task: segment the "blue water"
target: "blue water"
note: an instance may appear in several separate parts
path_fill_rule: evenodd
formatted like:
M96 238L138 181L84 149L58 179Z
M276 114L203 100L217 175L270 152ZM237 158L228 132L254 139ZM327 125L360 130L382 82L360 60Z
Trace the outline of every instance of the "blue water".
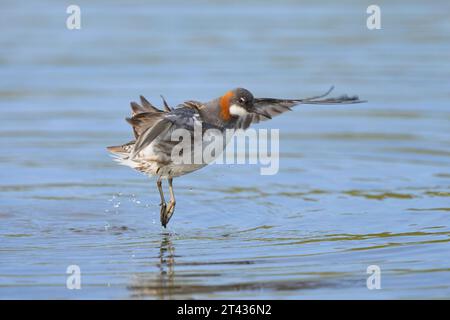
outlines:
M191 298L273 298L278 299L331 298L450 298L450 130L449 91L450 65L450 3L446 1L395 3L378 1L382 11L382 29L370 31L366 26L368 1L281 1L218 2L76 1L81 8L82 30L66 30L66 3L50 0L35 2L2 0L0 15L0 145L0 298L48 299ZM357 94L369 103L349 106L302 107L256 127L280 129L280 172L274 176L261 176L258 165L215 165L174 180L178 206L167 230L159 225L159 197L154 181L114 163L104 147L129 141L133 134L124 119L129 113L129 102L142 94L157 104L162 93L172 106L189 99L208 101L239 85L251 90L255 96L304 97L321 93L334 84L336 94ZM66 289L67 266L78 265L81 270L81 290ZM368 265L378 265L381 270L381 290L367 290Z

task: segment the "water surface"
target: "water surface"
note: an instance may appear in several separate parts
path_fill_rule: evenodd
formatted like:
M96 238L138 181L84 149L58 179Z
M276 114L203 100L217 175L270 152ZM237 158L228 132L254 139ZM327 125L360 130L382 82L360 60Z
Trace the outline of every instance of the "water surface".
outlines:
M249 2L177 2L111 1L77 1L82 10L82 30L70 31L65 28L65 4L50 0L31 3L23 1L3 1L0 16L0 142L0 298L118 299L123 298L167 299L174 298L264 298L287 299L320 298L450 298L450 144L449 107L450 45L449 2L412 1L405 4L378 1L382 9L382 30L368 31L365 20L368 2L355 1ZM167 231L159 226L159 196L154 181L112 162L104 146L127 142L133 134L123 118L129 115L128 103L143 94L156 104L163 93L172 105L187 99L209 100L236 86L245 86L257 96L302 97L321 93L334 83L337 93L358 94L370 103L350 106L302 107L257 127L280 129L280 173L261 177L258 165L215 165L175 180L177 209ZM82 290L66 290L66 267L78 264L82 273ZM378 265L382 272L382 290L367 290L367 266Z

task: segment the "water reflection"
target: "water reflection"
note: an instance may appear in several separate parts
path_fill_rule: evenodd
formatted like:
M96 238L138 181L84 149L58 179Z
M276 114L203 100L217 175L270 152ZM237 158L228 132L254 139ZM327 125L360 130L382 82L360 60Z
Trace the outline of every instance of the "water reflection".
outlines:
M161 233L161 240L159 250L159 260L156 265L160 272L154 274L152 273L149 274L145 273L136 275L136 280L128 288L131 292L131 296L135 298L138 297L151 297L159 299L171 299L177 286L176 286L174 277L175 273L174 267L175 265L175 249L172 240L172 233ZM153 276L157 276L154 280Z
M324 288L342 288L352 286L360 286L361 278L344 273L336 272L314 272L301 275L296 279L274 279L267 281L249 278L244 281L236 281L236 276L243 272L247 272L253 269L264 268L276 273L281 264L277 259L257 260L209 261L186 261L184 256L175 254L175 248L173 242L175 235L171 233L162 233L158 256L159 260L156 265L160 272L153 274L153 270L135 275L135 279L132 284L128 286L132 298L169 299L187 299L194 298L198 295L206 295L211 298L218 294L229 294L234 297L232 292L239 292L241 297L245 298L245 294L250 293L253 297L255 292L260 294L285 293ZM217 272L217 268L209 269L218 265L221 272ZM227 278L232 279L224 283L222 279ZM181 270L176 274L175 265Z
M379 298L411 298L450 297L449 285L450 213L450 148L448 79L450 56L450 26L447 22L448 1L436 0L431 7L423 1L412 1L405 12L405 6L385 1L384 6L392 32L368 31L358 1L339 2L285 1L257 5L235 1L232 6L224 2L151 1L127 8L109 1L83 2L90 21L81 31L68 32L61 20L61 8L48 0L41 0L39 7L21 5L21 1L2 1L2 13L8 14L8 32L0 32L0 76L0 108L4 109L0 137L2 148L0 182L0 298L74 298L74 292L61 287L61 273L68 264L77 263L86 274L79 298L116 298L126 296L151 299L261 297L374 298L374 292L365 288L366 266L378 263L383 271L384 288L376 293ZM173 105L188 99L208 100L233 87L244 86L261 96L308 96L333 83L339 93L358 94L371 103L349 107L299 107L291 113L258 125L262 128L280 129L280 172L274 176L259 176L257 166L213 166L179 179L179 209L170 228L178 233L162 233L158 223L159 197L146 179L112 162L104 147L131 136L130 129L123 118L128 116L128 102L143 94L156 103L164 93Z
M169 233L163 233L159 252L159 257L160 261L158 266L160 271L159 274L159 285L155 292L157 297L161 299L168 299L172 297L174 287L174 276L175 272L174 268L175 262L175 250L171 238L172 235Z

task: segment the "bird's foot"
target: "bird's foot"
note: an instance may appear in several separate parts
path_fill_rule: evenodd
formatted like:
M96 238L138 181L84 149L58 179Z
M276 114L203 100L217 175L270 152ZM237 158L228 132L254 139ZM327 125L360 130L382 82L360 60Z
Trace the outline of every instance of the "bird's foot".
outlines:
M170 201L168 204L166 212L166 223L168 223L172 216L174 212L175 208L175 203L176 205L175 201Z
M166 220L167 210L167 206L165 202L163 202L159 205L161 206L160 213L160 221L163 227L166 228L166 227L168 220Z
M160 216L161 224L165 229L174 212L175 208L175 201L170 201L166 206L165 202L164 204L161 204L161 211Z

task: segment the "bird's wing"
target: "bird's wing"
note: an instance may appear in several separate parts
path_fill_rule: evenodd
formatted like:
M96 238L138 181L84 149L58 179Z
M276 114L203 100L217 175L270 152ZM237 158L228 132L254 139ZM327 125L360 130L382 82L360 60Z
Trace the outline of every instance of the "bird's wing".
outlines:
M204 103L198 101L192 100L188 100L190 101L186 101L181 104L180 107L184 107L191 108L195 110L198 110L204 107Z
M188 101L181 104L175 109L164 117L174 125L175 129L183 129L192 130L194 129L195 121L199 119L199 113L198 111L201 105L201 103L193 101Z
M177 108L173 109L169 112L147 113L142 113L135 116L130 119L127 119L133 126L134 131L138 133L132 156L133 157L153 142L156 138L160 136L164 138L166 132L170 129L179 129L194 130L195 121L198 120L199 115L198 110L199 109L183 104Z
M161 110L156 107L141 95L140 99L141 105L134 101L130 103L132 111L132 116L126 119L132 126L136 141L132 153L132 157L133 157L152 142L157 137L162 134L172 126L173 122L165 116L172 114L171 113L175 110L169 106L163 96L161 96L165 110Z
M271 119L272 117L290 110L294 106L300 104L332 105L337 104L348 104L361 103L366 101L359 100L358 96L350 96L344 95L333 98L325 98L335 87L331 87L327 92L321 95L302 99L287 99L265 98L254 98L254 104L255 112L249 115L250 119L243 119L244 124L256 123L266 120Z
M161 135L171 128L173 124L167 119L163 115L152 120L152 124L147 126L147 128L139 134L136 140L132 153L131 158L132 158L146 147L152 143L154 139Z
M133 101L131 102L130 103L132 111L132 116L134 116L141 113L156 112L163 112L163 111L159 109L149 102L145 97L141 95L140 100L141 104L137 104L139 103Z

